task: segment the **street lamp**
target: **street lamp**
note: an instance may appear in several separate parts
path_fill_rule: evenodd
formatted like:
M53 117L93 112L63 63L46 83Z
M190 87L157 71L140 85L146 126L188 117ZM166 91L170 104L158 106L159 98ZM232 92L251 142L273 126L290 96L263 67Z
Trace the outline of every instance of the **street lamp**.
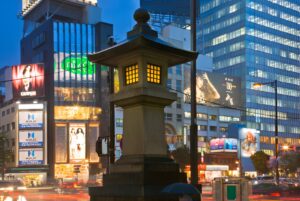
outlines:
M279 182L279 175L278 158L278 101L277 84L277 80L274 80L274 81L263 83L255 83L253 84L253 88L258 88L264 85L268 85L274 88L275 94L275 156L276 162L275 167L276 175L276 183L278 186Z

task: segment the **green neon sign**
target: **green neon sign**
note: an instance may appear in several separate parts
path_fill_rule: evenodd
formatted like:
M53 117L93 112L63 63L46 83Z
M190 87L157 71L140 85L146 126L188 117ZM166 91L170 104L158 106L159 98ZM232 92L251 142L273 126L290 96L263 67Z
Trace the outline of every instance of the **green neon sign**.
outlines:
M86 56L78 57L71 57L73 56L63 59L63 60L61 63L61 68L66 71L70 72L73 74L80 74L84 75L88 74L89 75L93 75L95 72L95 65L91 62L90 62Z

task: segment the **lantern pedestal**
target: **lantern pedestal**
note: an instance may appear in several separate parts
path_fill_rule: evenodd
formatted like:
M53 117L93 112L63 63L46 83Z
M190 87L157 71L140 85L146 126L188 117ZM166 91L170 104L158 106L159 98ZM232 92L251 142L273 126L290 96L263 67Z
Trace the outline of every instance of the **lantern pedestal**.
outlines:
M179 173L179 167L174 161L166 157L160 157L128 156L129 157L124 156L112 166L110 174L104 176L103 180L104 186L102 187L89 187L89 193L91 197L91 201L173 201L178 200L178 196L172 196L164 194L161 192L163 188L169 184L179 182L186 182L186 175L183 173Z

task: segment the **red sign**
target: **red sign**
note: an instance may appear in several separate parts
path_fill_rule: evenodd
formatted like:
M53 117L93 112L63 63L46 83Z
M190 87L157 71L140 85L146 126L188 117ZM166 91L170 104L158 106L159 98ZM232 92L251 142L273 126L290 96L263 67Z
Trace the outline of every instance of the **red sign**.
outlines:
M23 65L13 66L12 69L12 83L13 89L14 99L19 99L33 97L39 97L44 96L44 66L41 64L29 64L27 65Z

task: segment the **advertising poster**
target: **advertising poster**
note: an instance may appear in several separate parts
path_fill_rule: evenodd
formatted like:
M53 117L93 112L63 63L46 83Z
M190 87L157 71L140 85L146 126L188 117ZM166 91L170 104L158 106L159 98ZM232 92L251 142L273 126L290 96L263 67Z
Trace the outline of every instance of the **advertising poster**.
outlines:
M237 139L229 138L215 138L217 139L212 139L210 142L210 148L211 152L237 152Z
M243 128L239 130L239 136L241 148L241 156L247 158L248 158L252 155L259 150L259 131L255 129Z
M71 161L84 160L86 157L86 129L84 124L70 124L69 131L69 151L70 159Z
M43 111L20 111L19 114L19 127L20 129L31 128L43 128Z
M19 149L19 164L20 166L27 165L42 165L43 163L43 149L41 148L33 148L31 149Z
M19 147L42 147L44 145L43 138L43 132L42 130L34 131L36 130L21 131L23 130L19 131Z
M13 93L14 99L18 99L32 97L40 97L44 96L44 66L41 64L29 64L27 65L23 65L13 66L12 69L12 79Z
M197 71L196 81L196 85L197 103L202 104L215 104L232 107L234 106L237 107L241 106L241 82L239 78L220 74L202 71ZM190 87L190 70L187 68L184 73L184 81L185 79L184 88L184 92L185 94L184 101L189 103L190 101L191 88Z

